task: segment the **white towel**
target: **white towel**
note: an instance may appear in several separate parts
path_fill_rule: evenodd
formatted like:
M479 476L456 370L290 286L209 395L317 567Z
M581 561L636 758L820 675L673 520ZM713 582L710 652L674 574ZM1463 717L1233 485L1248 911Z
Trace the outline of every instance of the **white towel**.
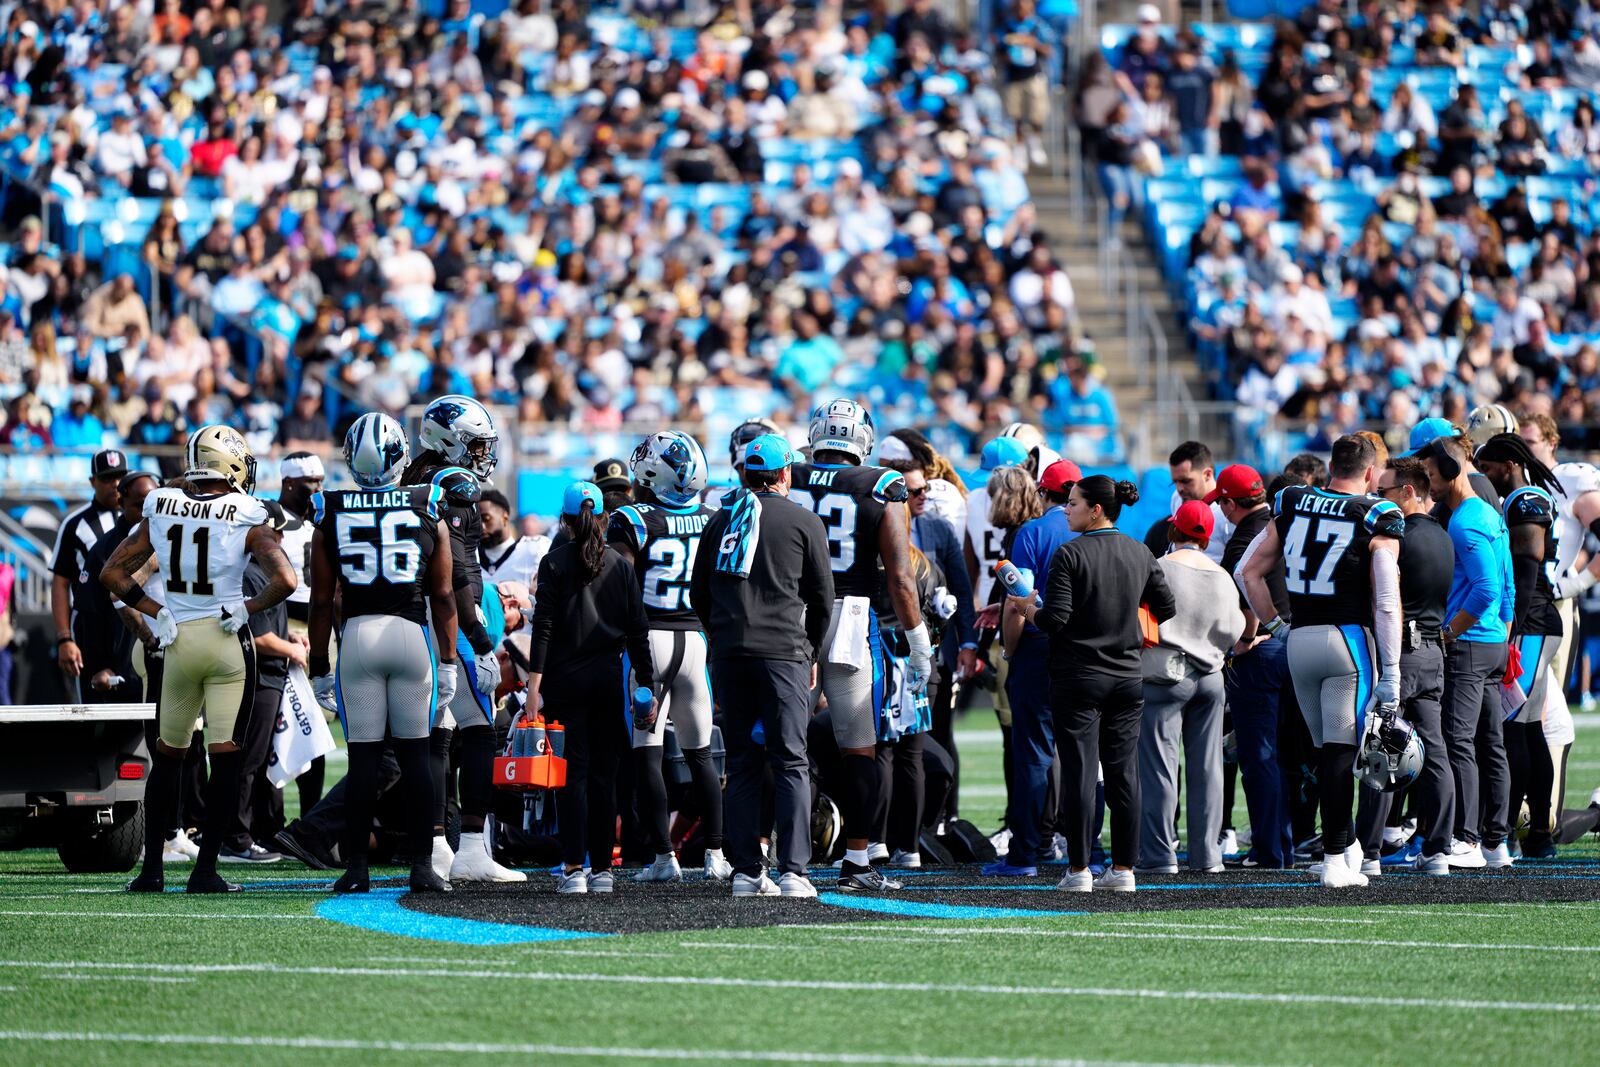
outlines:
M871 654L868 644L872 611L870 598L857 596L848 596L841 599L838 621L828 655L828 661L833 664L847 666L854 670L861 670L870 666Z

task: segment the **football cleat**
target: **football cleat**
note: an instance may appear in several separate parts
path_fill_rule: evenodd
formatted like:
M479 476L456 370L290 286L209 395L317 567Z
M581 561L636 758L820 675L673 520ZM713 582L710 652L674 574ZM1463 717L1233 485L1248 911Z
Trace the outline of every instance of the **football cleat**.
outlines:
M847 861L841 865L838 885L839 889L851 892L885 892L903 889L903 884L887 877L872 867L857 865Z
M894 867L901 867L911 869L918 869L922 867L922 858L919 852L915 851L897 850L890 858L890 865Z
M449 872L448 881L491 882L526 882L526 874L505 867L496 862L490 854L486 837L482 832L470 833L461 834L460 851L456 853Z

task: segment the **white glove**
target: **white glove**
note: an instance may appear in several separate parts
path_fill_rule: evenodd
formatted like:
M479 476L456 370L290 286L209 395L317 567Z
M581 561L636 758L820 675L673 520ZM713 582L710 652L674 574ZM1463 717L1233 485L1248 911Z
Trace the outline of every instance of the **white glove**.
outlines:
M953 617L956 613L958 605L955 595L950 592L947 587L941 586L935 590L930 605L936 617L946 621Z
M230 605L224 605L221 620L221 627L229 634L236 634L247 627L249 622L249 612L243 601Z
M501 673L497 655L492 651L475 657L473 662L474 668L474 684L478 692L487 696L492 696L500 681Z
M925 690L932 673L932 653L931 644L926 624L922 623L906 633L909 648L908 665L909 676L908 683L914 692L921 692Z
M151 623L151 630L157 640L158 646L163 650L171 646L175 641L178 635L178 626L169 609L163 606L158 612Z
M457 690L457 667L453 664L442 664L438 666L437 683L437 706L442 709L449 706Z
M1380 707L1397 707L1400 699L1400 678L1397 670L1383 673L1378 679L1375 688L1375 697Z
M337 712L336 684L335 675L330 671L311 680L316 701L325 710L331 712Z
M1553 592L1556 599L1567 599L1581 595L1586 592L1596 584L1597 580L1595 575L1586 569L1564 575L1553 584Z

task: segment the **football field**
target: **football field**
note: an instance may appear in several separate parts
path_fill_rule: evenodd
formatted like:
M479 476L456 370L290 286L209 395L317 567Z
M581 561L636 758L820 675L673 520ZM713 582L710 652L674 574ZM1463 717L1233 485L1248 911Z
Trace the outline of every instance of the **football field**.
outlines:
M1593 1064L1600 1060L1600 855L1591 836L1553 861L1437 879L1388 873L1366 890L1322 891L1305 872L1252 872L1142 879L1137 895L1054 893L1058 869L1035 881L998 887L969 869L907 873L907 890L884 902L826 893L816 902L728 899L725 885L636 886L624 877L614 897L558 898L541 871L525 886L476 887L417 903L388 888L365 898L330 899L327 877L290 863L225 871L250 887L234 897L126 896L116 876L66 876L52 851L0 854L0 1064L433 1063L466 1058L558 1063L635 1062L981 1065L1066 1064ZM969 716L962 728L966 816L991 828L1003 799L998 738L987 715ZM1584 715L1570 765L1568 803L1582 806L1600 777L1600 720Z

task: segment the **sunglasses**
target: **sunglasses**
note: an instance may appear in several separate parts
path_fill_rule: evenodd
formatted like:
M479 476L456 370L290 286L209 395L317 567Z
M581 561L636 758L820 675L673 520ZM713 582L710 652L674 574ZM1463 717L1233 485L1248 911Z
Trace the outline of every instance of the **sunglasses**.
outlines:
M908 490L908 495L912 497L919 497L926 496L929 491L927 486Z

